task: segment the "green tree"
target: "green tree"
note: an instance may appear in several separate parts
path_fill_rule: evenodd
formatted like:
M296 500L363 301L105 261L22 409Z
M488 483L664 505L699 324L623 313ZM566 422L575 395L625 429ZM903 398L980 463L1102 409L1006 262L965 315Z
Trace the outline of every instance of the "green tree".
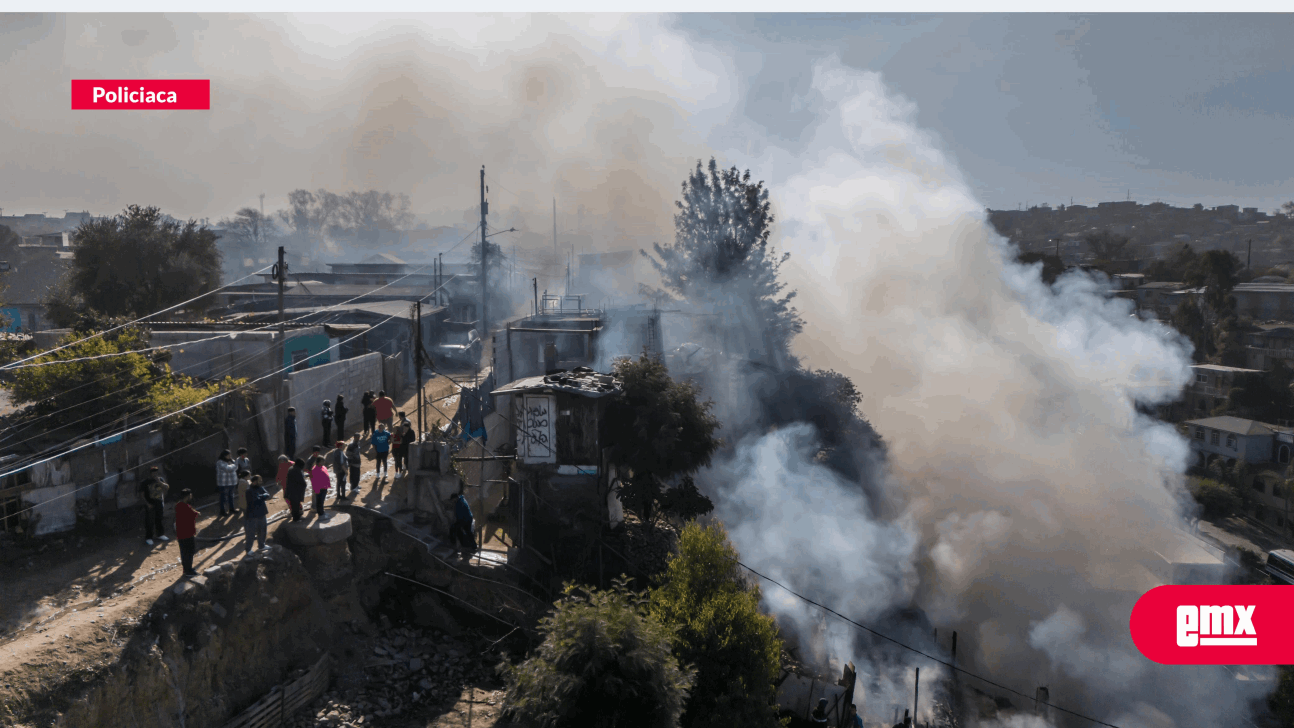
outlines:
M1282 728L1294 728L1294 666L1285 665L1279 667L1279 680L1276 688L1268 698L1268 705Z
M86 222L77 229L74 239L76 247L65 295L73 296L86 308L112 316L136 317L167 308L217 287L220 279L221 259L213 232L195 221L182 223L163 215L158 208L132 205L119 216ZM195 311L212 306L214 299L209 297L193 303Z
M742 174L735 167L721 171L712 157L706 170L700 162L682 185L682 199L676 202L675 242L668 246L654 245L655 257L646 254L668 289L688 300L730 312L724 326L754 327L750 333L769 355L789 357L790 340L802 330L803 322L791 302L796 292L787 292L779 277L780 268L789 258L789 254L779 255L768 245L774 217L763 182L753 183L749 170Z
M653 522L666 485L674 478L692 473L709 464L712 456L722 443L715 435L721 423L711 414L713 402L700 400L698 390L692 382L676 382L670 377L664 362L645 355L636 360L625 358L615 362L614 372L623 384L623 393L609 406L604 424L605 441L610 443L610 460L629 471L620 490L620 497L648 523Z
M1186 272L1185 281L1191 288L1207 287L1203 300L1212 310L1217 318L1222 319L1226 312L1234 310L1234 300L1230 295L1237 282L1237 276L1242 266L1238 258L1231 251L1211 250L1201 254Z
M1115 261L1121 259L1124 250L1130 242L1130 237L1115 234L1108 230L1103 230L1099 232L1086 235L1084 241L1095 258L1095 265L1099 267L1106 266Z
M630 591L623 577L610 590L581 589L569 584L551 614L539 623L544 640L521 665L500 667L508 686L503 706L505 716L542 728L676 728L694 678L693 670L681 666L671 650L673 631L649 614L646 596Z
M374 247L380 243L382 231L397 231L408 227L415 219L410 210L411 201L407 195L374 190L360 191L329 197L330 193L321 190L320 194L333 209L325 228L333 239L366 247Z
M1232 389L1228 391L1227 404L1228 412L1245 418L1268 422L1294 419L1294 393L1290 390L1294 381L1294 372L1278 360L1270 371L1237 374Z
M1202 363L1215 353L1212 330L1205 319L1203 313L1192 297L1188 297L1173 310L1171 324L1193 344L1193 358L1196 363Z
M1185 282L1188 273L1196 264L1197 256L1190 245L1184 244L1166 258L1154 261L1145 271L1147 281Z
M719 524L703 528L694 522L687 525L680 534L677 555L670 561L660 586L651 592L651 614L675 631L675 653L683 662L696 666L696 684L682 717L682 725L689 728L778 726L775 703L782 645L773 619L759 611L760 591L743 577L737 553Z
M1214 519L1230 516L1241 508L1242 500L1233 487L1226 483L1213 479L1205 479L1200 480L1192 491L1192 496L1201 507L1205 518Z
M154 362L144 354L128 353L148 346L146 331L129 327L108 335L76 343L67 348L37 359L11 371L13 379L8 384L15 404L33 404L32 414L42 416L62 410L57 422L82 432L118 420L141 409L138 398L147 397L151 387L168 376L166 368ZM83 336L83 332L72 332L59 343L70 343Z
M1038 252L1021 252L1017 257L1016 262L1027 267L1041 262L1041 278L1046 284L1052 285L1064 271L1065 267L1061 258L1054 255Z

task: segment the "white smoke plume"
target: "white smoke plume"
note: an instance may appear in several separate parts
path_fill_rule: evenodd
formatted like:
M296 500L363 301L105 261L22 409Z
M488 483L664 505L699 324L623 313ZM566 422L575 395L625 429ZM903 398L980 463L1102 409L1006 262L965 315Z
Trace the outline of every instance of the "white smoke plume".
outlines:
M842 483L813 459L806 432L777 432L742 444L733 460L715 469L719 516L731 525L734 542L752 565L865 623L909 604L923 609L941 635L960 630L959 662L1029 694L1046 684L1055 703L1119 725L1203 725L1243 714L1257 687L1244 688L1221 669L1156 666L1137 654L1126 629L1132 603L1154 583L1141 565L1181 537L1181 483L1189 449L1172 428L1137 413L1136 400L1154 405L1180 389L1189 375L1189 351L1170 330L1132 318L1129 303L1102 295L1102 282L1075 273L1048 289L1036 269L1017 266L1010 245L992 231L954 166L915 125L912 105L888 91L878 74L855 71L829 59L815 69L816 121L805 144L792 152L769 145L758 158L728 157L768 182L780 223L778 244L793 255L789 279L808 325L796 344L805 363L850 375L864 395L863 412L888 444L888 463L871 484ZM765 584L766 601L800 637L815 632L816 611ZM897 519L880 519L857 494L878 484L902 509ZM830 647L838 660L862 659L844 627ZM1081 719L1052 714L1059 725L1084 725Z

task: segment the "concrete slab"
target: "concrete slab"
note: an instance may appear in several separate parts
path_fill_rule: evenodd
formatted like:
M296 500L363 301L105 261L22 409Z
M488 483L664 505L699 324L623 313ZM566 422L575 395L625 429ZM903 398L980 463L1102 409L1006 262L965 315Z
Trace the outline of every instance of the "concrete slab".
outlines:
M348 539L352 533L351 515L340 511L328 511L321 517L312 515L299 522L282 524L281 529L293 543L303 546L310 546L334 543Z

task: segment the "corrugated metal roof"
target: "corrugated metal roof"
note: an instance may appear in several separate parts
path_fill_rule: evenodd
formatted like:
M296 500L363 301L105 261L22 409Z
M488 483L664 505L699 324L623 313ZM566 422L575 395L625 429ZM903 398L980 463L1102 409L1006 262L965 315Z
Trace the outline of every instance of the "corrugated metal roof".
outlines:
M580 367L575 369L543 376L529 377L517 380L493 392L494 395L542 392L560 392L592 398L598 398L617 394L622 391L622 383L610 374L601 374L591 369Z

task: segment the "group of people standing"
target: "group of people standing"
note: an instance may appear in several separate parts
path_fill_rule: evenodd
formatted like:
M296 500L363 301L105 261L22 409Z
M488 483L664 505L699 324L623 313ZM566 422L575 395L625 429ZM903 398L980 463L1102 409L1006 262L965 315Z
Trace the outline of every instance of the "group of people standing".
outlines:
M396 473L407 473L409 447L418 436L404 412L396 412L394 402L384 391L366 391L361 399L362 431L345 440L345 428L349 410L341 393L334 402L325 400L319 412L323 438L308 459L296 457L298 433L295 408L289 407L284 422L284 453L278 457L277 482L288 505L292 522L302 520L307 491L313 495L313 511L322 516L328 491L335 489L338 504L358 495L363 457L362 439L367 438L372 447L378 478L389 475L388 460L393 454ZM275 497L265 489L260 475L256 475L246 447L237 449L236 454L224 449L215 464L220 518L241 515L244 521L246 556L251 556L254 544L265 550L268 521L268 501ZM171 540L163 533L165 501L170 487L154 465L138 487L145 506L146 544ZM201 511L193 506L192 489L181 489L175 508L175 528L185 575L193 575L197 517ZM334 424L339 439L332 442Z

